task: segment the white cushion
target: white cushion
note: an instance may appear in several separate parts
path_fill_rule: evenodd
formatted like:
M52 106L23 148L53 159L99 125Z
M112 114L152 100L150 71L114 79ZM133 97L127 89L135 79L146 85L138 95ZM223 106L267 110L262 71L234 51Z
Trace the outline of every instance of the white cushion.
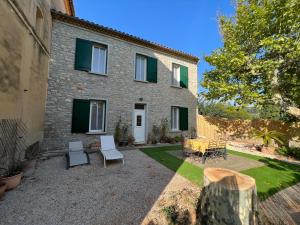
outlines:
M88 162L87 156L83 151L81 152L69 152L70 167L71 166L79 165L83 164L87 164Z
M115 145L113 136L109 135L105 136L100 136L101 145L101 149L102 151L109 150L116 150L116 146Z
M115 150L103 151L101 149L101 153L104 155L106 160L112 160L119 159L123 159L123 154L118 151L119 150Z

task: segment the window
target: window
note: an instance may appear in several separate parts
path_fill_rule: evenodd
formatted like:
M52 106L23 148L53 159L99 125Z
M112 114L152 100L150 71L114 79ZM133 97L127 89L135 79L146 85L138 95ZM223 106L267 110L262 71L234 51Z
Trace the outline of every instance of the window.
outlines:
M171 129L174 131L178 131L179 129L179 107L171 107Z
M135 109L144 109L145 107L145 105L143 104L135 104Z
M90 133L97 132L105 132L106 116L106 101L100 100L77 99L73 99L72 121L72 133L83 133L92 132Z
M135 75L135 79L141 81L146 81L146 76L147 62L147 58L145 56L137 54L136 57L136 64Z
M89 127L89 131L92 132L103 132L104 130L104 121L105 109L105 105L104 101L91 101L90 104L90 114Z
M172 75L172 85L175 86L179 87L180 85L180 66L176 64L173 64Z
M177 87L188 88L188 67L180 65L173 63L172 66L172 84L170 85Z
M171 130L174 131L183 131L188 130L188 108L183 107L179 107L173 106L171 108Z
M102 74L106 74L106 68L107 48L106 46L98 45L93 45L92 54L92 59L91 72L94 73Z
M136 126L140 126L138 127L142 126L142 116L141 115L137 115L136 122Z
M102 44L96 43L92 41L76 38L76 43L75 58L74 69L77 70L89 72L96 74L107 74L107 62L108 48L107 46Z

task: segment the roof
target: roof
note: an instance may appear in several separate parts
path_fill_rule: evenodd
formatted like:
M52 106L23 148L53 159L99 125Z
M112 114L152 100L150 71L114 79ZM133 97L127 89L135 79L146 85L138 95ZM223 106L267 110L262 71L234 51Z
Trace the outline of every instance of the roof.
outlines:
M75 16L75 11L74 7L73 0L65 0L66 10L67 8L68 15L73 16Z
M199 59L199 58L190 54L177 50L164 46L160 44L149 41L117 30L100 25L80 18L68 15L64 13L53 10L51 11L52 15L52 18L56 20L62 21L67 23L85 28L91 30L110 36L116 38L123 40L143 46L172 55L180 58L185 59L194 63L198 63Z

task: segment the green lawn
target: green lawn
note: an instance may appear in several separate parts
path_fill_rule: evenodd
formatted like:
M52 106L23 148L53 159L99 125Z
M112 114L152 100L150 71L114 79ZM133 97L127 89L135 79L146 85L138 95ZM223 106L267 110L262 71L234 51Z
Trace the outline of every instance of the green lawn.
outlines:
M177 150L181 148L181 146L166 146L168 147L151 148L147 148L140 150L143 152L147 155L154 159L165 166L170 169L191 181L196 184L200 186L202 185L203 177L203 169L190 163L184 161L166 152L173 150Z
M248 175L252 177L256 180L257 190L259 198L262 200L285 188L300 182L300 166L298 166L262 157L234 151L228 150L229 154L231 154L247 158L250 160L256 160L265 163L265 166L250 169L242 171L241 172ZM186 178L197 185L201 186L203 181L203 169L197 166L190 163L184 161L168 153L167 151L177 150L181 150L181 144L177 146L172 146L149 148L141 149L145 154L154 159L168 168Z

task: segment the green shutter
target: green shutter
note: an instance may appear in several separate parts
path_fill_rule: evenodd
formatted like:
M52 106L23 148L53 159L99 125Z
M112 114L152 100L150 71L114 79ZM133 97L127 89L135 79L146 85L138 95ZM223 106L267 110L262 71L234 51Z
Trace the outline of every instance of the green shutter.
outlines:
M186 130L188 130L188 108L180 107L179 110L179 129L183 131Z
M85 133L89 131L89 124L90 106L90 102L89 100L75 99L73 101L72 126L72 133Z
M180 87L187 88L188 88L188 68L184 66L180 66Z
M148 82L157 83L157 60L156 58L148 57L147 58L147 80Z
M92 52L92 42L90 41L85 40L77 38L76 41L75 63L75 70L90 71L91 71Z

